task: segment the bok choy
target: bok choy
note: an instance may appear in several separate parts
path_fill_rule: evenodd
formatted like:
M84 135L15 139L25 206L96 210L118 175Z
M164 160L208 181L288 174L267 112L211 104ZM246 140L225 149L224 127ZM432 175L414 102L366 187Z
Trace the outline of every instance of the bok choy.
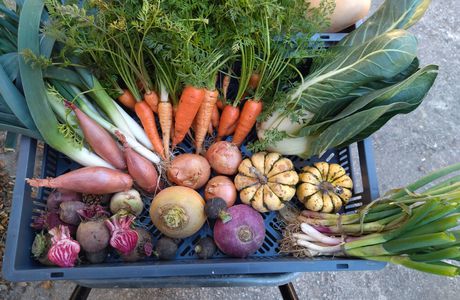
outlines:
M417 46L416 38L405 30L396 28L408 28L422 16L430 1L403 1L387 0L374 16L370 17L360 28L350 34L349 38L331 50L333 55L313 66L313 71L303 79L301 83L287 90L279 93L271 114L266 120L258 125L258 134L259 140L252 145L252 150L259 151L265 149L288 155L296 155L306 158L324 153L328 149L334 147L342 147L366 138L376 131L397 114L407 114L418 107L432 86L437 76L439 67L432 65L419 69L419 62L416 56ZM277 109L283 107L283 112ZM368 32L375 32L373 36Z

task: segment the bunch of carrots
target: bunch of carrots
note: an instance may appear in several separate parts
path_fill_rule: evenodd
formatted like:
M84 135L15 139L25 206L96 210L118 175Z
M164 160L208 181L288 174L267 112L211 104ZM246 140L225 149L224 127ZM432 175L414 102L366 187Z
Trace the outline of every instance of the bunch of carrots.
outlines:
M87 1L84 8L62 4L58 1L51 1L47 4L56 38L70 48L78 46L78 54L82 61L88 61L100 67L104 74L104 82L108 82L107 88L117 92L119 102L136 114L152 145L153 150L164 160L169 160L171 151L183 141L190 131L193 136L197 153L202 153L207 134L215 137L216 142L232 135L231 141L240 147L253 128L262 112L266 100L272 97L280 80L291 60L284 48L285 42L274 42L275 37L286 36L288 40L292 33L305 28L312 30L314 24L304 17L309 5L303 0L286 1L282 0L258 0L243 2L235 0L216 1L179 1L157 0L153 1ZM237 95L229 98L229 87L232 80L238 83ZM235 64L240 71L234 73ZM80 30L71 30L76 27Z

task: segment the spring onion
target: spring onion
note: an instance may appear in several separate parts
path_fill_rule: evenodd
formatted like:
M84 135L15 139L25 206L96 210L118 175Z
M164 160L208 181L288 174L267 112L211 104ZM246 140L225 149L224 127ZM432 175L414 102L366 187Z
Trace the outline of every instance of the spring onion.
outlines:
M305 211L300 214L295 222L291 222L284 230L284 238L281 244L281 251L302 256L331 255L339 256L343 255L393 263L425 272L447 276L456 276L460 274L460 268L444 260L448 259L460 259L460 231L455 229L460 223L460 176L451 176L460 171L460 162L432 173L401 189L391 191L381 198L361 208L355 213L347 215L338 215Z

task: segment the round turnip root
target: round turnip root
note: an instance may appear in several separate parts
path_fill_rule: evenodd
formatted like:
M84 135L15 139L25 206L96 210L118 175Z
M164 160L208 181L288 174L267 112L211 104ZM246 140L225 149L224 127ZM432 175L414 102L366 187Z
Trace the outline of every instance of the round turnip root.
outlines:
M265 228L262 216L257 211L246 205L243 204L230 207L227 211L232 217L230 221L224 224L221 220L217 221L214 228L214 239L219 249L224 253L230 256L244 258L258 250L263 243L265 236Z
M82 195L79 193L60 188L55 190L51 192L47 199L47 210L50 212L57 212L59 211L59 207L62 202L73 201L77 201L81 202L82 200Z
M60 204L59 215L60 219L64 222L72 225L76 225L80 224L81 220L80 216L77 211L79 210L83 210L86 206L83 202L73 201L69 201L71 202L63 202Z
M110 237L110 233L104 223L107 218L107 212L100 205L95 205L79 211L79 213L84 219L78 227L76 237L81 246L85 252L94 254L103 250L108 247Z
M211 168L207 160L203 157L199 155L195 154L190 154L182 154L176 157L172 162L167 172L168 179L177 185L182 186L188 187L194 189L198 189L204 186L208 180L210 176L211 172Z
M121 255L124 261L133 262L138 261L147 257L151 255L153 251L153 239L151 233L146 230L142 228L136 228L135 230L138 236L138 240L135 249L128 254L123 254Z
M85 255L87 259L90 263L95 264L102 263L106 259L108 252L107 248L105 248L100 251L96 252L85 252Z
M230 142L224 141L220 141L213 144L207 151L205 156L214 171L220 174L227 175L233 175L237 173L239 166L242 160L242 156L240 151L238 147Z
M110 201L110 210L114 215L121 210L125 210L135 215L135 216L139 216L142 212L144 205L139 192L133 189L125 192L120 192L113 195Z

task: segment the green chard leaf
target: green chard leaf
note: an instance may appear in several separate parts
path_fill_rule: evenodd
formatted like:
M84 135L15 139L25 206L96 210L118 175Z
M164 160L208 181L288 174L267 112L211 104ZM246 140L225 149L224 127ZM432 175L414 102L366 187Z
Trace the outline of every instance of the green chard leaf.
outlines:
M341 147L366 138L379 129L388 121L397 114L406 114L412 111L418 107L426 95L436 79L438 72L438 67L434 65L429 65L402 82L381 90L376 91L372 93L357 99L340 114L335 118L340 120L335 122L324 130L313 143L310 148L310 153L304 154L308 156L321 153L332 147Z
M377 38L362 45L348 49L342 52L330 62L315 72L306 77L303 82L292 91L290 95L290 100L298 103L302 109L316 114L317 121L323 121L320 119L338 112L340 105L331 105L331 101L335 104L339 104L341 100L345 101L349 101L351 92L356 89L373 81L388 79L393 77L407 69L416 57L417 42L415 37L409 33L403 30L397 30L384 34Z

